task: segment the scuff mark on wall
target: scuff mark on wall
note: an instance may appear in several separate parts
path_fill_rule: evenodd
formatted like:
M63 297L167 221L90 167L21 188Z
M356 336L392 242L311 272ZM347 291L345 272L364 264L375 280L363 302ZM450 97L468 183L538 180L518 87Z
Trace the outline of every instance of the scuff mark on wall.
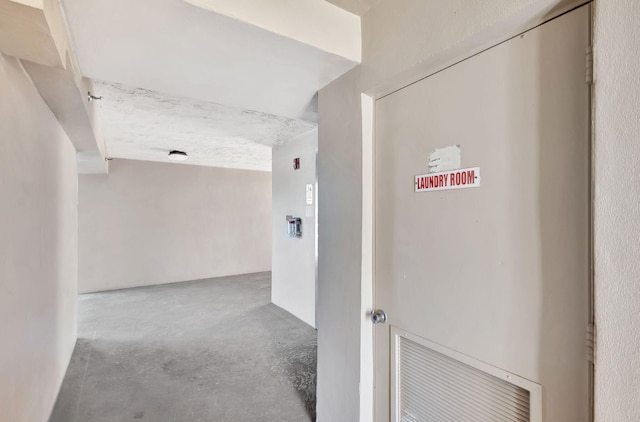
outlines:
M459 145L453 145L437 149L429 155L428 165L429 169L429 173L439 172L457 169L461 169L461 149Z

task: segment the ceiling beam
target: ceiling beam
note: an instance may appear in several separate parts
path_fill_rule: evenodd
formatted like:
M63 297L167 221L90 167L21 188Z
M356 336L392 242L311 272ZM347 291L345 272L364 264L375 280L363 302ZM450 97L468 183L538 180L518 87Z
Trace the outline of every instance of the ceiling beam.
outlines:
M261 28L277 34L312 46L329 53L335 54L355 62L361 62L361 36L360 17L324 0L271 0L267 2L263 0L183 0L196 6Z
M87 168L92 173L109 171L100 124L95 106L87 101L87 92L92 88L91 81L83 78L76 60L66 22L58 0L0 0L0 52L20 59L38 91L56 117L78 153L78 167L80 172Z

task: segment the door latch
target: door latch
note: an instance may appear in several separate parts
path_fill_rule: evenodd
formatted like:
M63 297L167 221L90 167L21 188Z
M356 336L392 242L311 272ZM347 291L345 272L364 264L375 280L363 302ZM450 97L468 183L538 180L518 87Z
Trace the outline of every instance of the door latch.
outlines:
M374 325L375 324L381 324L386 323L387 319L387 315L386 314L382 309L379 309L374 311L371 315L371 319Z

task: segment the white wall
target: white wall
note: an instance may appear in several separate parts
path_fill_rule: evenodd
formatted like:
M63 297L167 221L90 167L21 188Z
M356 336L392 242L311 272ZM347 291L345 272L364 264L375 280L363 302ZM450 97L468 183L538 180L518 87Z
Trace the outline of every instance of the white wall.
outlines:
M597 340L596 373L596 421L636 422L640 420L640 181L637 170L640 157L640 4L637 0L597 0L595 11L595 37L594 41L595 69L595 277Z
M310 207L306 203L306 185L312 183L315 195L317 137L317 130L313 130L273 150L272 167L273 199L272 210L273 229L272 236L272 302L314 327L316 323L316 283L315 196ZM285 220L286 214L302 218L302 238L287 238L287 224ZM294 170L292 164L295 157L301 158L300 170Z
M184 281L237 274L267 271L271 270L271 173L263 172L127 160L112 160L109 175L81 175L79 185L79 291L87 292Z
M0 55L0 331L2 338L0 349L0 421L34 422L47 420L54 403L74 346L76 337L77 229L77 183L75 151L63 130L36 90L20 63L16 59Z
M527 28L572 3L555 0L530 0L526 1L494 0L471 2L466 0L406 1L382 0L363 16L363 63L319 92L319 154L318 158L319 192L319 207L318 354L318 422L357 421L360 416L360 382L363 381L363 395L368 393L360 372L360 327L367 324L365 313L361 311L361 305L371 299L362 295L361 275L362 257L363 136L362 129L361 94L387 92L492 45Z

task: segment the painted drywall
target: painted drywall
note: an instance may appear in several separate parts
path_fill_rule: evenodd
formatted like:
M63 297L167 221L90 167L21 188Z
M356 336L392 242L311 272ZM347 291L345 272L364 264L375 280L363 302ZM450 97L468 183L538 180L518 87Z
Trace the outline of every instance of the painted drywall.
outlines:
M11 0L0 0L0 53L49 66L61 66L62 63L52 36L43 10L24 3L28 2L15 2Z
M595 400L596 422L616 421L631 422L640 420L640 314L640 179L636 170L640 159L640 45L640 3L636 0L600 0L595 2L594 50L595 62L595 172L594 222L595 250L595 305L597 330Z
M371 154L363 148L361 98L362 92L377 94L390 91L503 40L578 2L551 0L531 0L516 2L508 0L494 0L471 2L465 0L403 1L384 0L374 5L362 18L363 38L363 60L361 64L319 92L319 146L318 165L319 201L318 338L318 422L370 420L370 403L360 408L360 390L364 396L369 395L371 380L360 369L361 362L360 345L371 341L361 336L361 326L367 327L367 315L363 310L372 300L362 295L370 292L365 284L361 284L363 259L363 209L363 154Z
M109 175L79 175L79 292L89 292L200 279L237 274L267 271L271 270L271 173L264 172L126 160L112 160Z
M324 0L298 0L294 2L286 0L273 0L266 2L251 0L184 0L190 3L208 10L225 15L318 48L350 59L354 61L360 61L361 55L361 41L360 20L357 16L342 9Z
M87 100L87 92L81 93L75 83L75 77L72 71L59 68L54 68L25 61L24 66L39 92L62 126L74 145L76 151L81 152L93 151L97 149L97 144L84 104Z
M42 9L44 8L44 0L11 0L11 1L35 8Z
M314 327L316 323L316 223L315 210L317 130L313 130L273 150L272 188L272 219L273 223L272 240L272 302ZM287 223L285 219L287 215L302 218L302 238L288 238L287 233ZM308 205L306 199L306 184L311 184L313 188L312 204ZM300 158L300 169L294 171L293 158Z
M372 6L374 4L381 0L326 0L329 2L337 6L357 15L361 16L367 12Z
M0 354L0 420L16 422L47 421L68 364L76 339L77 243L77 182L75 150L61 126L40 96L22 66L16 59L0 55L0 178L0 283L0 330L2 337Z
M59 0L0 0L0 52L20 59L40 94L61 124L77 151L86 153L97 150L101 153L85 154L78 159L78 172L106 172L108 167L104 159L104 144L94 108L95 104L87 102L87 92L92 90L90 81L83 80L71 43L66 23Z
M355 61L304 43L229 17L194 6L182 0L156 0L152 8L145 2L122 0L64 0L63 4L76 48L78 60L84 75L90 78L161 92L176 97L183 97L218 103L237 108L293 118L304 118L317 90L356 65Z

